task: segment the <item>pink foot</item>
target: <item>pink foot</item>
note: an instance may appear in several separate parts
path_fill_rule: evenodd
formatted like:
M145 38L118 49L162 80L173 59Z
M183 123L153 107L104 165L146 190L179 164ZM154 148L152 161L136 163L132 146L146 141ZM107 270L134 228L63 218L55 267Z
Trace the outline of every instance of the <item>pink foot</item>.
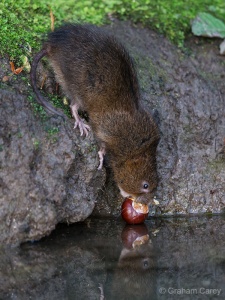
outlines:
M88 131L90 131L90 126L84 123L84 122L80 117L79 120L77 118L74 125L74 128L77 128L78 127L80 131L80 134L82 137L84 132L87 137L88 135Z
M100 161L98 168L98 170L101 170L103 166L104 156L106 152L105 147L106 146L102 143L100 150L98 151L99 159L99 163Z
M84 121L79 117L78 112L78 106L75 104L74 104L70 106L72 113L72 114L75 119L74 129L78 127L80 131L81 136L83 136L84 133L87 137L88 135L89 130L90 132L90 126L84 123Z

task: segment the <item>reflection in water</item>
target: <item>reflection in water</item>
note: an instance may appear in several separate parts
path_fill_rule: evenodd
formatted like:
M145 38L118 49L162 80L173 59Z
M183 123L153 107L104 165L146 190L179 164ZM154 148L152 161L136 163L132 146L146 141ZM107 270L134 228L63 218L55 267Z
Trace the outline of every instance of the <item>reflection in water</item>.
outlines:
M115 299L115 295L118 295L119 299L155 299L156 281L155 283L156 275L156 259L152 242L149 237L148 228L143 224L138 225L126 225L122 232L122 240L123 246L116 266L114 271L114 275L112 279L112 285L111 289L108 289L109 295L106 296L106 299Z
M203 217L203 218L157 219L149 220L143 225L134 225L124 226L123 222L112 220L91 220L71 226L59 226L52 235L36 243L27 243L16 249L2 249L0 259L0 299L35 299L42 300L104 299L202 299L225 299L225 221L223 217Z

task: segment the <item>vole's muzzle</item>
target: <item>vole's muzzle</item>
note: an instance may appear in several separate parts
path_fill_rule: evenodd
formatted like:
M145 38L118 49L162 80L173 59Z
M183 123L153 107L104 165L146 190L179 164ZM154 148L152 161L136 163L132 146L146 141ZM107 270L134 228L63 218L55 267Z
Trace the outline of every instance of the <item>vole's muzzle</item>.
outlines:
M153 201L153 197L152 197L149 195L140 195L142 196L133 197L135 201L136 202L147 205L150 205Z
M142 194L144 195L136 196L133 197L136 202L148 205L152 204L157 205L159 204L157 200L154 199L154 196L156 195L152 194Z

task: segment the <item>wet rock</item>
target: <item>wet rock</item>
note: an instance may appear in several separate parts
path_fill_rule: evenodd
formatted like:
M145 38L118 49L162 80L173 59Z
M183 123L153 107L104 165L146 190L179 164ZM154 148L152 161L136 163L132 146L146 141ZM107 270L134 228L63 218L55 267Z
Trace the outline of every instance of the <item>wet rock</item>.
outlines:
M81 138L73 128L73 122L69 119L64 125L63 121L53 117L44 121L35 116L26 96L14 91L2 90L0 94L1 109L0 114L1 123L0 136L0 207L0 242L8 244L15 244L30 240L36 240L50 233L59 222L75 222L82 221L90 215L94 207L99 188L103 185L104 171L96 171L98 163L96 145L92 135L85 139Z

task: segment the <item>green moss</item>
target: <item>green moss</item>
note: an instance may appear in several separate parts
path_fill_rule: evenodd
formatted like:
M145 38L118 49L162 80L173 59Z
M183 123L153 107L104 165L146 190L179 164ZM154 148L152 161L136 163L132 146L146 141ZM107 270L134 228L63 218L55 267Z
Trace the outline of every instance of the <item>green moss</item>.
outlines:
M0 17L1 39L0 51L2 55L7 53L12 61L19 58L22 54L28 55L31 48L35 48L37 44L37 40L40 40L41 35L45 33L49 26L49 19L46 17L49 12L49 7L47 1L39 1L39 5L34 3L38 1L22 0L3 0L0 4Z
M72 116L71 117L71 112L69 106L70 105L65 105L62 98L56 95L48 94L47 95L44 95L52 104L54 106L57 108L58 108L62 109L66 116L67 115L70 119ZM27 98L29 102L30 102L36 116L38 116L43 120L41 121L45 121L48 115L45 110L43 106L38 103L37 102L34 94L32 92ZM27 78L26 80L28 80Z
M182 46L185 35L190 32L190 22L195 18L198 13L202 11L209 12L222 19L224 19L225 6L225 2L222 0L214 0L212 5L212 0L176 0L172 1L164 0L155 0L151 1L147 0L132 1L124 0L120 1L122 5L115 4L114 8L121 17L128 18L136 22L141 22L145 25L153 28L164 34L171 40L177 44L177 45Z
M0 51L2 55L9 55L11 60L15 60L21 63L21 55L31 56L31 50L38 50L41 40L51 28L50 9L55 17L55 26L67 21L87 22L97 24L102 24L108 22L108 16L115 15L121 19L130 19L135 22L140 22L164 34L178 45L182 45L185 35L190 32L190 21L201 11L209 12L224 21L225 5L224 0L214 0L212 5L212 0L176 0L172 1L164 0L140 0L136 1L124 0L111 0L107 1L97 0L35 0L2 0L0 3L0 26L1 30Z
M55 135L60 131L58 127L50 127L52 128L47 128L46 131L47 132L49 136L54 136Z
M39 141L35 139L34 139L33 143L35 151L36 150L40 147L40 141Z
M0 53L3 55L9 54L10 60L16 60L18 64L22 63L21 58L22 55L31 56L31 50L37 50L41 41L51 29L51 25L50 10L53 14L55 19L54 25L58 27L61 23L70 21L79 22L88 22L96 24L102 24L106 22L106 15L110 10L112 3L101 3L101 1L75 1L70 0L66 1L60 0L53 1L49 0L3 0L0 4L0 20L1 36Z
M43 106L38 103L37 102L34 97L33 94L29 94L27 98L29 102L30 102L32 107L34 111L34 113L35 115L40 117L43 120L41 121L45 121L47 117L47 114L43 107Z
M58 127L54 127L47 125L46 126L45 130L47 133L47 139L54 143L57 142L58 138L58 134L60 130Z
M56 95L48 94L48 99L50 99L50 101L53 105L54 106L57 108L58 108L62 109L65 114L66 115L70 118L72 117L69 105L65 105L62 98Z

